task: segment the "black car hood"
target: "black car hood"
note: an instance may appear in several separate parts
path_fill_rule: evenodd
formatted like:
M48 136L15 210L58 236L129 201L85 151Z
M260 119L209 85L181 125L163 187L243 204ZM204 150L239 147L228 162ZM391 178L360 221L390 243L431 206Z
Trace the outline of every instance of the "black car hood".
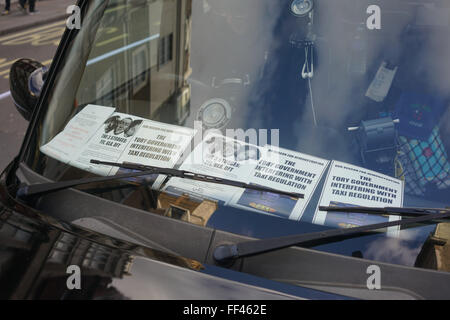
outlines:
M55 219L18 202L11 198L6 187L5 174L0 184L0 281L0 298L7 299L193 299L252 299L256 300L293 299L317 295L323 298L338 298L339 296L305 288L289 293L289 285L275 287L268 281L249 276L244 281L241 275L238 280L234 272L203 264L198 261L125 241L127 235L116 230L114 234L123 240L79 227L84 223L80 220L77 225ZM71 266L80 266L80 289L68 289L68 280L72 275ZM104 230L107 234L112 232Z

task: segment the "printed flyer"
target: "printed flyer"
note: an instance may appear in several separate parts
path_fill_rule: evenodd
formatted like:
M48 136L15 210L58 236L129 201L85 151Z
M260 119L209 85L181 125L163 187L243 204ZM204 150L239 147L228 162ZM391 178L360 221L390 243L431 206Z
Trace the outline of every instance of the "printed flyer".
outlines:
M63 130L48 143L40 148L42 152L53 158L81 169L105 176L130 171L108 166L90 164L91 159L121 163L128 162L167 168L174 168L181 158L185 158L179 169L201 174L267 187L277 190L304 194L304 199L297 199L274 192L266 192L186 179L171 178L164 187L165 191L177 193L187 193L200 198L210 198L231 206L266 214L296 220L300 220L316 188L329 165L329 161L297 152L268 145L261 147L250 144L215 133L207 134L190 154L184 154L196 133L194 129L162 123L117 112L113 108L94 105L88 105L71 119ZM395 216L379 216L357 213L323 212L318 210L318 205L333 206L403 207L403 181L366 169L334 160L330 166L312 223L340 227L350 227L395 220ZM152 175L148 178L155 188L160 188L166 177L162 175ZM399 227L391 227L387 232L391 234L398 232Z
M186 160L182 165L181 169L214 176L272 188L277 190L301 193L305 195L304 199L298 199L272 192L264 192L251 189L245 189L209 183L185 180L177 178L170 179L166 186L166 190L170 192L188 193L198 197L206 197L218 200L232 206L267 214L296 220L300 219L316 187L328 165L329 161L292 151L271 146L259 147L219 135L212 134L205 137L203 141Z
M105 176L110 175L114 175L118 171L118 167L91 164L89 160L94 159L103 161L118 162L121 157L136 134L143 122L142 118L135 117L120 113L113 113L101 126L94 135L81 149L77 156L74 157L70 164L81 169Z
M212 133L206 135L202 141L182 164L180 169L190 171L195 173L208 175L247 183L249 174L257 166L257 158L260 157L260 148L220 135ZM220 201L228 204L236 193L240 188L224 185L203 182L177 178L172 178L167 182L165 190L170 191L180 191L200 197L205 197Z
M173 168L182 155L185 150L190 144L193 137L196 131L192 129L184 127L176 126L164 123L147 120L140 125L139 130L133 138L117 162L131 162L167 168ZM154 188L158 188L163 182L167 176L160 175L153 186ZM122 169L120 173L124 172Z
M78 154L80 150L95 133L98 129L111 115L115 110L115 108L95 105L87 105L69 121L64 130L57 135L48 143L40 148L41 152L64 163L67 163L73 159L74 155Z
M109 166L90 164L91 159L114 162L131 162L140 164L170 168L174 166L190 143L195 133L193 129L162 123L122 113L114 112L114 108L92 105L88 105L73 118L69 122L63 131L40 149L45 154L60 161L93 173L106 176L130 171ZM154 186L155 188L163 181L165 177L159 176ZM152 179L157 179L155 174Z
M370 170L345 163L333 161L330 167L320 199L314 216L313 223L344 228L398 220L398 216L380 216L361 213L325 212L319 210L319 206L347 206L352 207L356 206L379 207L402 207L403 201L404 185L402 181ZM388 231L389 235L394 236L398 235L399 227L390 227Z
M298 199L275 193L265 192L260 192L248 189L237 194L233 204L239 207L244 207L256 209L257 211L295 220L300 220L308 203L330 161L289 150L267 145L264 149L262 156L257 165L252 172L248 180L250 184L263 185L278 190L300 193L304 194L304 199Z

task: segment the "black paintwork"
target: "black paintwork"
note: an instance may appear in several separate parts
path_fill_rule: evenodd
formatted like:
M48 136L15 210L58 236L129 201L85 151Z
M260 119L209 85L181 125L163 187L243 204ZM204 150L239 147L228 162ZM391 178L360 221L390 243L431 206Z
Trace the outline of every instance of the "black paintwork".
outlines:
M140 246L137 238L131 242L88 230L46 214L19 202L9 194L14 189L15 161L4 172L0 182L1 260L0 289L2 298L23 299L64 299L125 298L150 299L154 298L177 299L270 299L298 297L320 299L344 299L348 297L374 299L384 298L419 299L425 298L444 299L450 297L449 273L401 266L295 247L240 259L232 265L217 266L212 255L216 247L226 243L237 243L251 238L205 227L197 228L188 223L166 217L149 214L141 221L148 234L152 248ZM66 281L69 276L66 272L67 267L74 264L82 266L82 290L67 290ZM367 266L377 264L383 275L383 290L367 290ZM91 195L76 190L66 190L53 196L60 199L60 204L72 201L90 201ZM132 208L122 207L124 215L133 215ZM91 215L95 216L99 209L93 204ZM153 232L160 226L164 227L167 232ZM197 243L203 238L204 249ZM198 259L184 258L197 255ZM157 245L164 250L154 249ZM119 206L111 201L111 206Z
M8 188L7 177L14 165L12 162L1 177L0 186L0 299L235 299L290 299L312 297L327 299L346 298L341 296L310 289L274 283L253 277L234 274L234 272L212 267L193 260L130 243L87 230L66 222L60 221L20 203L10 196ZM69 290L66 283L70 275L67 271L69 265L81 266L81 289ZM183 289L178 285L183 282Z

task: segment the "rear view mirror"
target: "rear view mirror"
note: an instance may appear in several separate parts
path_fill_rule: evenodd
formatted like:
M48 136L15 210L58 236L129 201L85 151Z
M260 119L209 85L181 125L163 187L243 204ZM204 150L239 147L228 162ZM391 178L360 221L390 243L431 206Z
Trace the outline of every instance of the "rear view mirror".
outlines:
M13 64L10 70L10 87L11 95L18 111L26 120L30 120L32 114L41 92L46 76L47 68L39 62L31 59L20 59Z

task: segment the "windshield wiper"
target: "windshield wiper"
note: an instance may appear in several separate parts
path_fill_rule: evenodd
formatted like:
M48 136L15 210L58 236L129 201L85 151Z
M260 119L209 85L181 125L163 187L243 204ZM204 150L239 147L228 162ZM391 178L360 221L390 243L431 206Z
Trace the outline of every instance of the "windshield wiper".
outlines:
M432 214L441 212L444 209L438 208L424 208L402 207L361 207L327 206L319 206L319 211L333 211L337 212L358 213L363 213L377 215L394 215L404 217L415 217L420 216L426 214Z
M174 169L151 166L132 163L122 163L108 162L96 160L90 160L91 164L96 164L112 166L116 166L120 168L140 171L105 177L94 177L67 181L46 183L22 186L18 190L17 197L25 197L45 194L85 184L105 182L142 176L148 175L159 174L165 175L169 177L175 177L231 186L265 192L275 193L292 197L297 199L304 198L304 194L282 191L258 185L253 185L241 182L201 174L197 174L189 171Z
M132 170L154 170L154 174L161 174L170 177L174 177L212 183L225 185L264 192L275 193L299 199L303 199L305 194L284 191L263 186L250 184L228 179L221 178L209 175L200 174L184 170L175 169L158 167L125 162L121 163L110 162L95 160L91 160L91 163L112 166L116 166L120 168Z
M94 177L79 179L57 182L41 183L29 185L21 185L16 193L19 198L24 198L38 195L42 195L85 184L106 182L113 181L130 178L154 174L154 170L150 171L146 171L129 173L105 177Z
M440 220L450 218L450 209L424 209L423 213L418 213L419 208L380 208L385 212L396 211L409 216L413 215L415 217L395 221L372 224L346 229L333 229L324 231L302 234L256 240L246 241L235 244L217 246L213 254L214 259L219 263L228 263L238 258L260 254L289 247L296 245L309 246L313 246L359 237L370 234L370 232L380 229L396 226L413 226L420 223L431 222L435 223ZM359 207L346 207L355 212L361 212ZM337 207L331 207L334 211ZM347 212L350 210L342 210ZM434 212L426 214L430 211ZM372 209L377 210L377 208Z

